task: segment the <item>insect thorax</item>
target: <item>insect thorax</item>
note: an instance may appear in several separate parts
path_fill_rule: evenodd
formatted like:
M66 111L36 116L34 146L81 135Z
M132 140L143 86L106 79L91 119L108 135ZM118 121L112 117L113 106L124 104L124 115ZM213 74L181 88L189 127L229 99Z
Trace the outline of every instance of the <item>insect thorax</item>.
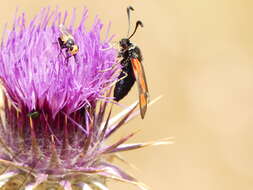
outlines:
M70 38L70 40L69 38L66 42L66 47L70 48L71 46L75 45L75 44L74 40Z

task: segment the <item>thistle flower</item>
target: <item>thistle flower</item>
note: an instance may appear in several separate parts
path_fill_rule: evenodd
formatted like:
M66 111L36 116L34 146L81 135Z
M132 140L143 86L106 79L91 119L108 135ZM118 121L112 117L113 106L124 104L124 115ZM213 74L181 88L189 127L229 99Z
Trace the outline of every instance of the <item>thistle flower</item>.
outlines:
M97 18L89 31L84 25L87 15L87 9L83 11L81 22L75 28L75 10L70 18L70 24L67 24L68 12L62 14L59 10L52 11L48 8L42 10L30 23L26 23L25 14L15 18L11 31L4 30L8 37L2 39L0 53L0 76L4 92L4 105L0 128L0 181L1 189L10 190L20 189L30 190L51 189L49 190L67 189L79 190L83 189L106 190L106 179L112 179L132 183L144 189L144 185L111 162L115 158L120 158L118 152L136 149L151 145L168 143L167 140L159 142L149 143L123 144L136 133L132 133L111 145L107 145L106 140L124 124L138 114L136 103L115 117L111 119L111 109L107 109L111 101L110 92L113 85L117 79L117 73L120 68L117 62L117 50L110 46L110 42L112 38L109 34L109 26L104 40L101 39L102 22ZM61 48L58 41L60 35L59 24L65 25L73 36L79 47L79 52L73 57L68 52Z

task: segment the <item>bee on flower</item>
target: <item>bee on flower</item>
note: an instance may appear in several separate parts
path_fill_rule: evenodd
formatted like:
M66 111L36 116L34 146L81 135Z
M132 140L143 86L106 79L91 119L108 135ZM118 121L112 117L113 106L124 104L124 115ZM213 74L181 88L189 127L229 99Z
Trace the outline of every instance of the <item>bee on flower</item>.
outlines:
M62 49L65 49L66 48L67 53L69 52L71 56L75 56L78 52L79 48L77 44L75 42L74 38L62 23L59 27L61 34L59 38L58 37L59 44Z

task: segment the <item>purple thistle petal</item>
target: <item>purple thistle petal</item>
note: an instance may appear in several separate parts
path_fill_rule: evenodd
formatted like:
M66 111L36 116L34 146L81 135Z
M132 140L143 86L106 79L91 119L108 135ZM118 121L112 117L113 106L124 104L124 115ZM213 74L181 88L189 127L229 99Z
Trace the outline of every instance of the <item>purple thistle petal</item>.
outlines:
M106 171L100 173L100 175L106 176L106 177L120 181L125 182L131 183L137 186L141 189L143 190L147 190L147 189L146 185L145 185L130 175L125 172L120 168L112 164L107 163L103 162L105 163L100 163L100 165L98 167Z
M123 179L124 180L136 182L137 180L133 177L123 171L123 170L116 166L115 165L103 162L104 163L100 163L97 167L103 170L104 170L105 175L107 173L114 174L112 175Z
M105 138L107 138L111 135L123 125L132 114L137 107L139 105L137 104L132 108L131 108L127 114L115 125L109 128L109 129L106 133Z
M115 149L122 144L128 140L132 137L138 132L139 132L139 130L135 132L134 132L123 138L122 138L115 143L106 148L101 152L104 153L114 152Z
M172 138L168 138L163 140L151 142L140 143L126 144L122 144L115 148L108 151L107 152L107 153L111 153L120 152L126 151L139 149L151 146L164 145L173 144L174 142L170 139Z
M109 68L116 63L117 52L115 49L101 50L101 47L109 46L109 40L101 41L100 37L100 33L102 29L102 22L96 17L90 32L84 27L84 23L87 17L87 10L84 9L82 18L78 28L74 28L75 17L75 9L73 11L70 23L68 28L74 36L75 41L79 47L79 51L75 59L72 55L66 63L65 54L58 45L58 37L61 35L58 26L62 21L64 24L67 17L67 12L65 12L62 20L62 15L57 9L51 12L49 8L44 8L38 16L34 18L28 26L25 24L25 14L15 18L13 28L8 34L6 42L2 41L3 45L0 51L0 76L9 95L13 102L15 102L20 109L28 109L28 111L46 109L52 113L54 117L63 109L65 113L70 114L80 109L86 105L101 98L104 93L104 89L117 79L116 77L111 78L116 70L109 70L103 73L99 72L105 68ZM48 24L52 21L52 25Z

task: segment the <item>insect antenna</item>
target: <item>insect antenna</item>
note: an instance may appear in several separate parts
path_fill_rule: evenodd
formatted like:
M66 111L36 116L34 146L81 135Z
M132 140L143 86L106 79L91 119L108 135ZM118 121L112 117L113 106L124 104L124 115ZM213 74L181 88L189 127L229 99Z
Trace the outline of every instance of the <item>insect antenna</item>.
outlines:
M143 27L143 24L139 19L136 23L136 25L134 31L131 35L131 36L127 38L130 39L136 32L139 26Z
M127 38L129 36L130 28L131 25L130 20L130 11L134 11L134 8L132 6L128 6L130 7L127 7L127 11L128 21L128 29Z

